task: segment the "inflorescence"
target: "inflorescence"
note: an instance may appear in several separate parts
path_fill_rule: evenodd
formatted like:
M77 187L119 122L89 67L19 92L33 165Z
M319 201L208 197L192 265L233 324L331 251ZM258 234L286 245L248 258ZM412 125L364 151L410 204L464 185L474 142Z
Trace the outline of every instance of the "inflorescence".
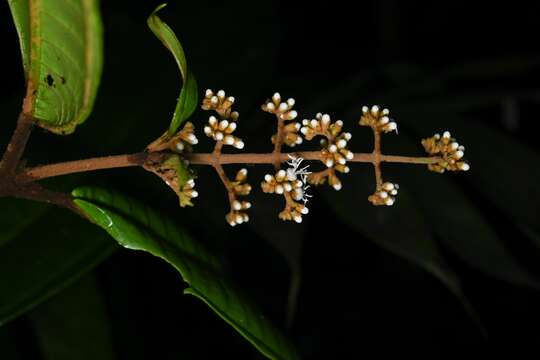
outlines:
M299 116L294 108L295 99L282 100L280 93L276 93L261 106L262 110L273 115L277 121L277 132L270 138L275 147L273 153L261 154L246 154L246 162L273 164L276 172L264 176L261 186L263 192L283 196L285 201L285 207L279 214L279 219L302 222L302 216L308 214L307 203L312 196L308 191L310 184L319 185L327 183L335 190L340 190L343 186L338 174L350 173L350 162L370 162L375 168L375 191L367 198L372 204L390 206L395 203L399 188L398 184L383 180L380 165L382 161L427 164L429 170L440 173L447 171L467 171L471 166L463 159L465 148L446 132L422 140L422 145L430 157L416 158L382 155L381 150L381 135L398 131L397 123L390 117L390 111L377 105L363 107L359 125L370 127L374 135L374 148L372 153L356 154L348 148L352 134L343 130L344 123L340 120L333 121L330 115L317 113L313 119L305 119L300 122L293 121ZM191 200L198 196L192 174L180 180L171 174L175 164L189 167L189 161L197 155L206 156L206 160L198 163L213 166L227 190L231 210L226 215L226 221L232 226L249 221L247 210L251 208L251 202L239 199L250 194L251 186L247 181L248 170L243 168L239 170L233 180L228 178L222 166L221 159L235 155L222 154L223 145L229 145L242 150L245 145L241 138L234 135L240 114L232 110L235 100L220 89L216 94L211 90L206 90L201 109L214 112L208 119L208 123L204 128L204 133L216 142L212 154L192 154L192 147L198 143L193 124L189 122L174 136L163 136L148 146L147 151L171 150L177 154L173 161L169 158L159 166L155 164L146 166L159 175L179 194L181 206L192 205ZM311 151L291 153L281 153L282 144L292 148L316 137L320 137L320 150L316 152ZM303 155L312 160L319 160L325 167L316 173L309 170L309 165L305 165ZM282 169L282 162L286 162L287 167Z

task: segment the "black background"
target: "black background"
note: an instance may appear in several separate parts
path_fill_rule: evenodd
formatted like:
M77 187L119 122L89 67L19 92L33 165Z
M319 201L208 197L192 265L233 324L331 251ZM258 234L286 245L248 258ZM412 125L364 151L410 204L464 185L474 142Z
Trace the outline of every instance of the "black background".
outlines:
M195 2L173 1L161 14L182 40L189 64L202 90L223 88L236 98L241 117L239 132L250 151L268 151L274 122L257 109L275 90L295 98L301 116L312 116L315 111L330 112L353 128L362 105L385 101L387 94L398 94L422 78L434 77L459 64L486 63L499 59L497 75L461 77L442 90L450 103L491 96L484 104L463 111L471 120L490 125L538 152L536 125L539 110L538 67L513 73L511 63L539 59L538 34L539 3L505 2L322 1L300 2L278 1L225 2L204 0ZM200 169L198 185L200 196L194 209L178 209L174 195L155 178L139 170L128 169L94 173L83 178L85 184L104 184L140 198L173 216L198 239L222 250L233 276L255 299L279 327L284 328L289 274L287 262L267 240L273 237L288 245L289 254L299 253L302 280L296 319L288 334L305 359L377 358L397 352L402 356L445 358L473 353L514 355L527 349L537 350L540 339L540 295L538 291L496 280L471 267L442 247L460 278L465 292L489 333L486 339L449 290L429 273L375 245L337 217L319 195L329 189L316 190L307 220L300 226L282 223L277 217L281 203L273 197L256 193L251 226L230 229L224 221L227 200L215 174L207 169ZM146 17L159 2L108 1L102 4L106 41L105 68L94 114L72 137L57 137L38 129L33 135L27 154L31 164L137 151L162 133L168 124L179 88L179 75L174 62L146 27ZM252 347L200 302L181 295L182 282L172 268L148 255L120 250L95 269L107 308L115 351L118 359L150 359L261 358ZM13 127L25 89L17 39L6 2L0 6L0 28L3 68L0 92L2 111L1 140L5 143ZM480 209L516 257L534 274L539 274L540 252L517 230L516 225L467 186L463 175L448 174ZM8 324L21 358L41 359L30 322L24 316ZM355 128L353 143L356 151L370 151L369 130ZM192 120L200 129L207 116L198 109ZM384 142L393 153L404 152L388 138ZM419 107L432 101L429 96L414 98ZM200 134L202 152L212 144ZM400 172L417 171L400 166L393 174L398 180ZM475 144L467 144L469 152L483 145L480 137ZM266 169L253 169L253 180L261 177ZM405 128L399 135L420 139ZM344 192L355 186L344 178ZM500 169L512 172L512 164L503 164ZM360 165L351 171L367 170ZM399 111L393 111L399 124Z

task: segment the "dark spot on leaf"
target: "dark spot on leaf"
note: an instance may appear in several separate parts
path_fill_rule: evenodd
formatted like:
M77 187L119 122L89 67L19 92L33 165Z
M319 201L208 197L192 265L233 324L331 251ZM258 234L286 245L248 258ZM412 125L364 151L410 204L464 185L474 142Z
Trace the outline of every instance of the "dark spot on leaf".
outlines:
M65 84L66 83L66 79L62 76L60 78L62 84Z
M49 87L50 86L54 86L54 79L49 73L46 77L46 81Z

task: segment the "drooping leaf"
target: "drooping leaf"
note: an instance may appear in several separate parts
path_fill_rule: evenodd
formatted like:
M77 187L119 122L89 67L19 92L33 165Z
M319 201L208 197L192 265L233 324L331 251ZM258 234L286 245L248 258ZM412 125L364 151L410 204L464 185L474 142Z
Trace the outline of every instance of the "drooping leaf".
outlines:
M181 90L169 129L169 135L173 135L184 121L191 115L196 108L198 103L198 93L197 84L193 74L188 70L184 52L181 44L174 32L168 25L159 18L157 14L167 4L162 4L155 9L149 17L147 21L149 27L156 36L172 54L179 68L183 82Z
M127 248L148 252L165 260L178 270L182 277L190 286L184 292L195 296L204 302L259 350L262 354L275 359L297 359L294 349L253 304L248 301L227 277L216 257L211 254L199 243L191 239L188 234L173 223L148 207L132 199L108 190L96 188L80 188L73 191L76 204L97 224L103 228L119 243Z
M484 328L463 292L460 282L453 270L449 267L438 246L431 235L425 220L415 205L412 197L406 189L400 190L399 197L394 206L390 207L373 206L367 199L374 187L374 176L371 169L356 169L343 178L344 190L336 192L328 190L324 191L325 199L329 205L341 219L366 237L387 250L417 265L441 281L459 300L467 313L478 326L481 331L485 333ZM390 182L394 179L386 179Z
M77 125L85 121L91 112L98 88L102 67L103 50L102 27L97 0L8 0L20 41L23 62L27 83L27 91L23 108L23 112L35 119L37 124L57 134L71 134Z
M540 246L540 224L538 220L538 214L540 210L540 168L535 165L540 163L540 156L530 148L495 129L473 120L468 121L458 118L452 118L442 115L438 117L430 117L429 128L433 130L450 129L453 136L466 147L465 156L470 162L471 168L464 180L473 186L476 192L498 208L523 230L525 234L530 235ZM417 131L425 131L425 124L414 124L409 125Z
M471 173L453 173L438 174L428 171L425 165L420 168L413 168L400 172L398 181L401 185L401 189L407 189L413 193L415 201L423 211L430 227L447 248L472 267L496 278L512 283L537 288L539 287L538 281L533 278L526 269L522 267L512 255L496 232L473 203L469 200L459 187L452 182L452 177L470 178ZM405 134L399 134L399 147L405 153L414 153L415 149L414 143L407 138ZM417 151L420 146L418 141Z
M112 340L105 307L97 282L92 276L86 276L54 296L33 310L29 316L44 358L48 360L69 360L73 359L84 360L110 360L114 359L112 345Z
M25 228L23 232L1 247L0 256L0 325L22 314L51 296L92 268L106 257L117 247L93 226L74 215L58 210L46 212L47 216L42 216L30 225ZM9 212L4 212L4 216L9 216Z

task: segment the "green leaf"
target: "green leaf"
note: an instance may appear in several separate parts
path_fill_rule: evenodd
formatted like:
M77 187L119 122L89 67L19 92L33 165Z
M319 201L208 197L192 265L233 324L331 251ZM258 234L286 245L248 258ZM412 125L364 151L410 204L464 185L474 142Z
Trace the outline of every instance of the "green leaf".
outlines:
M108 190L96 188L78 188L72 192L76 198L75 202L95 223L103 228L119 243L126 248L145 251L166 261L179 271L182 277L191 287L183 292L198 297L259 350L263 354L272 359L297 359L294 349L253 304L249 302L224 274L225 272L216 257L209 253L200 243L193 240L181 229L172 222L150 208L132 199Z
M34 118L38 125L58 134L71 134L77 125L85 121L91 112L98 88L102 68L103 56L102 26L97 0L8 0L20 41L24 69L27 81L27 91L23 108L23 112Z
M24 313L62 289L74 280L95 266L115 249L114 243L110 242L105 235L87 222L74 215L60 210L48 212L26 228L24 232L0 248L0 325L5 323Z
M84 360L110 360L114 358L113 354L111 334L108 322L106 310L97 282L92 276L85 276L74 284L56 295L32 311L29 316L33 326L40 347L45 360L69 360L73 359Z
M179 68L183 82L183 86L181 90L169 129L169 135L173 135L184 121L189 118L196 108L198 103L198 92L196 80L193 75L188 69L184 51L180 42L172 29L158 17L157 13L168 4L161 4L152 12L147 21L149 27L155 35L172 54Z
M393 207L372 206L367 199L375 183L374 175L365 169L357 169L343 178L344 186L343 191L324 191L325 198L330 206L341 219L369 239L383 248L417 265L440 280L458 299L467 313L485 335L485 330L474 310L465 296L457 276L448 265L437 244L431 235L424 218L419 210L414 204L413 198L406 189L400 189L399 198Z

